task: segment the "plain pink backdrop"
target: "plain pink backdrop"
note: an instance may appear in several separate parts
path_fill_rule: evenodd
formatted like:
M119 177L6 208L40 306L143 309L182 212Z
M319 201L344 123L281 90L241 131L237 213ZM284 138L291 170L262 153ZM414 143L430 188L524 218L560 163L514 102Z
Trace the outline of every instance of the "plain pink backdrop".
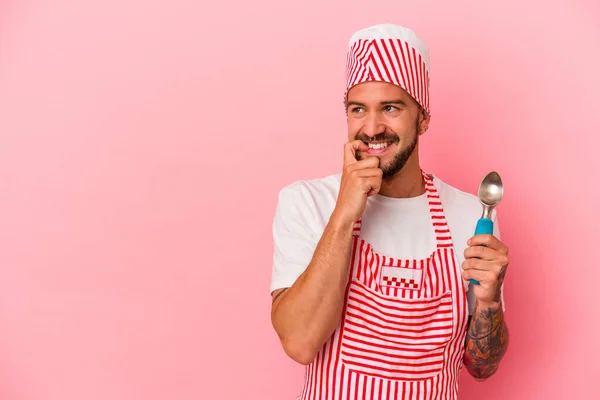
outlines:
M599 313L598 206L599 138L600 4L596 1L411 1L347 2L257 0L235 2L131 0L78 1L6 0L0 3L0 400L294 399L302 385L303 369L285 356L270 325L271 224L279 189L295 180L338 172L346 133L342 102L346 42L356 29L387 21L414 28L430 46L432 124L421 145L423 168L463 190L475 192L482 177L493 168L502 173L507 195L499 208L503 238L511 249L512 262L506 280L507 318L511 333L511 347L497 375L481 384L462 373L460 399L599 399Z

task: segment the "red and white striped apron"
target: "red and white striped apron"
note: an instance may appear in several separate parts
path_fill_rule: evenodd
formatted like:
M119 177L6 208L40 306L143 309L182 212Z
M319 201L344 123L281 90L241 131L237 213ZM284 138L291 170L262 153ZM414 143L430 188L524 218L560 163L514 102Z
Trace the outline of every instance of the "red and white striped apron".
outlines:
M342 322L306 370L305 382L300 399L305 400L432 399L456 399L459 373L462 363L468 315L466 293L439 195L429 176L423 174L432 222L436 235L437 247L429 258L420 260L400 260L377 254L369 244L360 238L360 219L355 226L350 269Z

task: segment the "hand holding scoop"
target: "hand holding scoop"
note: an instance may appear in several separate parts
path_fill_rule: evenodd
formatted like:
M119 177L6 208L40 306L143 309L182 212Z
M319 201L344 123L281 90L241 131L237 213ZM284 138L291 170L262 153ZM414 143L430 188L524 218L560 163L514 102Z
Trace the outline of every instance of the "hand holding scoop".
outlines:
M480 185L478 193L479 199L483 206L483 210L482 217L478 220L475 232L475 235L484 234L493 234L492 210L501 202L503 195L503 184L498 172L492 171L484 178ZM476 280L470 278L470 282L474 284L481 284Z

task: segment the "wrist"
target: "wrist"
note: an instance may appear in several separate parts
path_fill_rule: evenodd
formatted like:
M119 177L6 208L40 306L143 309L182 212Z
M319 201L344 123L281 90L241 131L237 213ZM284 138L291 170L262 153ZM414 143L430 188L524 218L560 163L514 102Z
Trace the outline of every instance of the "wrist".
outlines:
M491 301L483 301L479 299L477 299L476 304L476 311L489 310L493 311L502 310L502 306L501 302Z
M356 221L352 219L347 217L337 209L335 209L332 214L329 221L328 226L336 232L345 232L350 231L354 228L354 224Z

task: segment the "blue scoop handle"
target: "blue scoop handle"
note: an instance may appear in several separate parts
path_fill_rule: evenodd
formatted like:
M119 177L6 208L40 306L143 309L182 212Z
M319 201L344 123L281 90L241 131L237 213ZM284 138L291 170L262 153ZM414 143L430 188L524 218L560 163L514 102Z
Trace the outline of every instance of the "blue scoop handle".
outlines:
M476 226L475 235L486 234L493 234L493 221L489 219L485 218L480 218L482 219L479 219ZM479 285L481 283L478 281L470 278L470 282L473 284Z

